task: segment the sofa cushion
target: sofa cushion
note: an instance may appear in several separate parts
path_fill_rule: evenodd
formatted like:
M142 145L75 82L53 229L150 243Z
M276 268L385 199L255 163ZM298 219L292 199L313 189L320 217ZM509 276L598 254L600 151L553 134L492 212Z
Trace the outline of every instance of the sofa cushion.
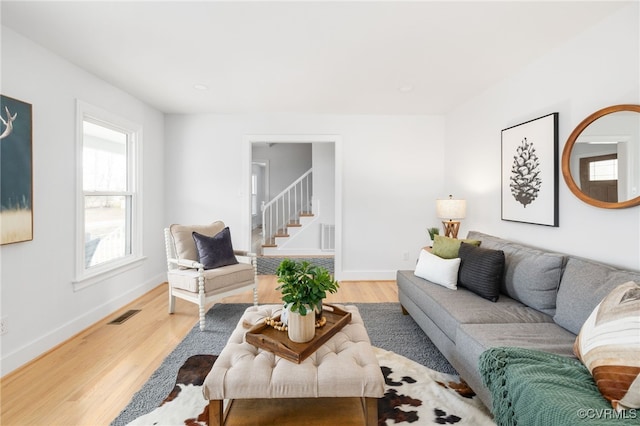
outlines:
M447 237L445 236L435 235L432 249L432 253L435 255L445 259L450 259L457 258L460 246L462 242L473 245L478 246L480 245L480 241L471 239L459 239Z
M478 247L463 242L460 247L459 254L461 261L458 277L458 284L486 299L495 302L499 297L505 259L503 251Z
M192 234L197 249L199 262L203 264L205 269L213 269L224 266L236 264L239 262L234 254L229 227L225 227L222 231L211 237L194 232Z
M582 327L574 346L575 353L590 371L601 393L617 410L622 409L640 408L640 285L631 281L617 287L603 299L590 315Z
M505 268L501 291L513 298L531 307L549 315L555 315L557 293L563 273L563 268L566 262L566 256L558 253L548 252L519 244L475 231L469 231L468 238L479 239L482 243L482 247L501 250L505 253Z
M444 259L432 254L425 250L421 250L414 274L419 277L452 290L457 290L457 280L460 263L460 258L450 259Z
M416 303L449 338L454 341L459 324L472 324L546 322L552 323L552 318L517 301L506 296L501 296L495 303L480 297L465 288L459 287L456 293L414 275L413 271L397 271L397 283L399 290Z
M625 271L599 262L575 257L570 257L567 263L560 286L557 299L557 310L554 318L555 322L573 333L578 334L582 326L594 309L606 295L619 285L631 281L640 282L640 272Z
M185 260L198 261L198 255L195 243L192 234L193 232L197 232L203 235L210 236L214 236L226 227L222 221L217 221L207 225L184 225L174 224L170 226L170 231L174 248L174 252L179 260Z
M508 324L461 324L456 335L456 347L465 349L459 351L459 358L463 359L465 364L471 366L477 366L480 355L489 348L507 346L529 348L574 358L573 347L576 336L554 323L510 323Z

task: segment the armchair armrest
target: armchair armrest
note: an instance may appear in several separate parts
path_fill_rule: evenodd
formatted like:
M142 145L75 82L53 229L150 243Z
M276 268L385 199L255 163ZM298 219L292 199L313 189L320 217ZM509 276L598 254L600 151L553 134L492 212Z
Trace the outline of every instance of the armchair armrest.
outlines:
M253 258L257 257L257 254L253 253L243 250L235 250L234 248L234 253L236 256L249 257L253 257Z
M181 259L169 258L168 261L169 263L174 264L178 266L190 268L199 269L204 267L204 265L196 261L185 259Z

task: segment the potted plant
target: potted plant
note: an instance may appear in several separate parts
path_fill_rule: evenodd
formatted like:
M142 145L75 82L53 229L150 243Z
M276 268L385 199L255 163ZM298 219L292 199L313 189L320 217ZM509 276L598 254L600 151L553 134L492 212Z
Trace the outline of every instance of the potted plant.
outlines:
M306 342L312 340L315 335L315 310L321 311L322 303L328 292L335 293L340 285L333 278L326 268L311 264L306 261L296 261L289 259L284 259L277 268L276 275L280 284L276 289L281 291L285 308L288 312L287 317L288 336L293 342Z
M428 233L429 233L430 239L433 243L435 236L435 235L439 235L439 228L435 227L431 227L427 229Z

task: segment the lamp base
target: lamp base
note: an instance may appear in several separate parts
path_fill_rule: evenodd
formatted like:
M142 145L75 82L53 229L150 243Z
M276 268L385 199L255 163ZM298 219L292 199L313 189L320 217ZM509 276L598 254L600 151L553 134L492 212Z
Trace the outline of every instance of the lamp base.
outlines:
M453 221L449 220L451 221L443 221L444 232L444 236L452 238L457 238L458 231L460 226L460 222L458 221Z

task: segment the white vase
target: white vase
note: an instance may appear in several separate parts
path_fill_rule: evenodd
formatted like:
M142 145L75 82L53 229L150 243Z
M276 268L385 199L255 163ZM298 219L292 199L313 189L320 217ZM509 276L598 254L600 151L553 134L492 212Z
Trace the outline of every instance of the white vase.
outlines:
M288 336L291 341L298 343L304 343L312 340L315 336L315 316L313 310L308 310L307 315L303 316L296 312L288 312Z
M284 326L287 326L288 324L288 318L290 311L288 306L286 305L288 304L284 304L284 305L281 312L280 319L280 320Z

